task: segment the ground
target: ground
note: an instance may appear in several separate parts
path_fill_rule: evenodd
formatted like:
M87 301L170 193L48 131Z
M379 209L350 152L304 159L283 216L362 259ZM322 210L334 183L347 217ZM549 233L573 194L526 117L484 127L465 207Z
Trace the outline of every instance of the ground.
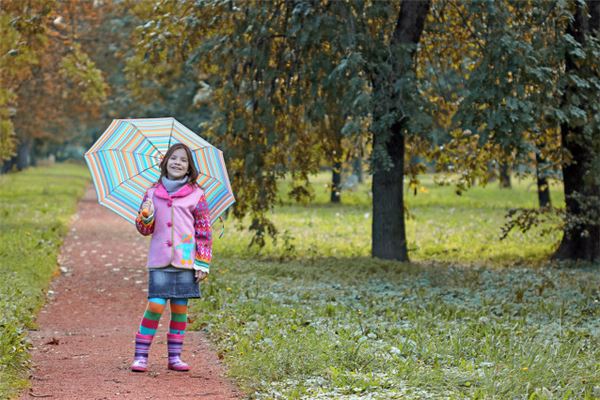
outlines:
M132 373L129 369L134 349L134 336L146 305L147 274L145 264L148 240L137 233L134 226L97 204L95 192L90 188L80 202L62 249L59 260L61 273L53 282L48 293L48 300L37 319L38 328L29 333L32 344L32 387L22 395L22 399L39 398L76 399L161 399L174 398L231 399L241 398L242 394L225 376L225 370L202 332L188 332L182 358L191 365L191 371L182 373L167 370L166 334L169 320L168 310L164 314L151 351L148 373Z

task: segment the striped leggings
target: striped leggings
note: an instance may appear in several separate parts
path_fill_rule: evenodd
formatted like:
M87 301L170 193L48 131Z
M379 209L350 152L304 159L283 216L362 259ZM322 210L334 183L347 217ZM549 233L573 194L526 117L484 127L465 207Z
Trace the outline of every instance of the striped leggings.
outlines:
M158 327L160 318L166 306L167 299L161 298L150 298L139 328L139 333L145 335L150 335L154 336ZM169 333L182 335L185 334L187 323L188 298L182 299L170 299L171 319L169 325Z

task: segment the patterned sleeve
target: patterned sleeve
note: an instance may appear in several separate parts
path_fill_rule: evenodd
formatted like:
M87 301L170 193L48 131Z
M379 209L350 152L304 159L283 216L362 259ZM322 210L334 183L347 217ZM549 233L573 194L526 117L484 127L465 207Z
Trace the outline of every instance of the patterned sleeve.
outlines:
M147 190L138 210L138 215L136 219L136 228L142 235L146 236L151 235L154 231L154 214L147 217L143 217L141 213L142 204L148 199L148 192Z
M212 256L212 233L209 210L205 196L202 194L193 212L194 218L196 250L194 265L194 269L203 271L208 273Z

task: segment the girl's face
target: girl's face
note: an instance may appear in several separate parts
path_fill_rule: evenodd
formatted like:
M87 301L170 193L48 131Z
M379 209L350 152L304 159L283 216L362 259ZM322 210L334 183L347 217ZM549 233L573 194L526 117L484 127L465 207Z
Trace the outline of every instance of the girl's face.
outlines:
M169 179L176 180L183 178L188 172L189 166L189 161L185 149L178 149L173 152L167 163L167 174Z

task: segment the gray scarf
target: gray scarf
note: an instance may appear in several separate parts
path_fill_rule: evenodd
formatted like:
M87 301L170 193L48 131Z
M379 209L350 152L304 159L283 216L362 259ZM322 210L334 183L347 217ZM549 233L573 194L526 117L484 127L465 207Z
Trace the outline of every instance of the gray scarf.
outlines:
M182 179L178 180L172 180L165 176L164 175L161 179L163 185L166 189L169 194L170 195L175 193L185 185L188 181L188 176L184 176Z

